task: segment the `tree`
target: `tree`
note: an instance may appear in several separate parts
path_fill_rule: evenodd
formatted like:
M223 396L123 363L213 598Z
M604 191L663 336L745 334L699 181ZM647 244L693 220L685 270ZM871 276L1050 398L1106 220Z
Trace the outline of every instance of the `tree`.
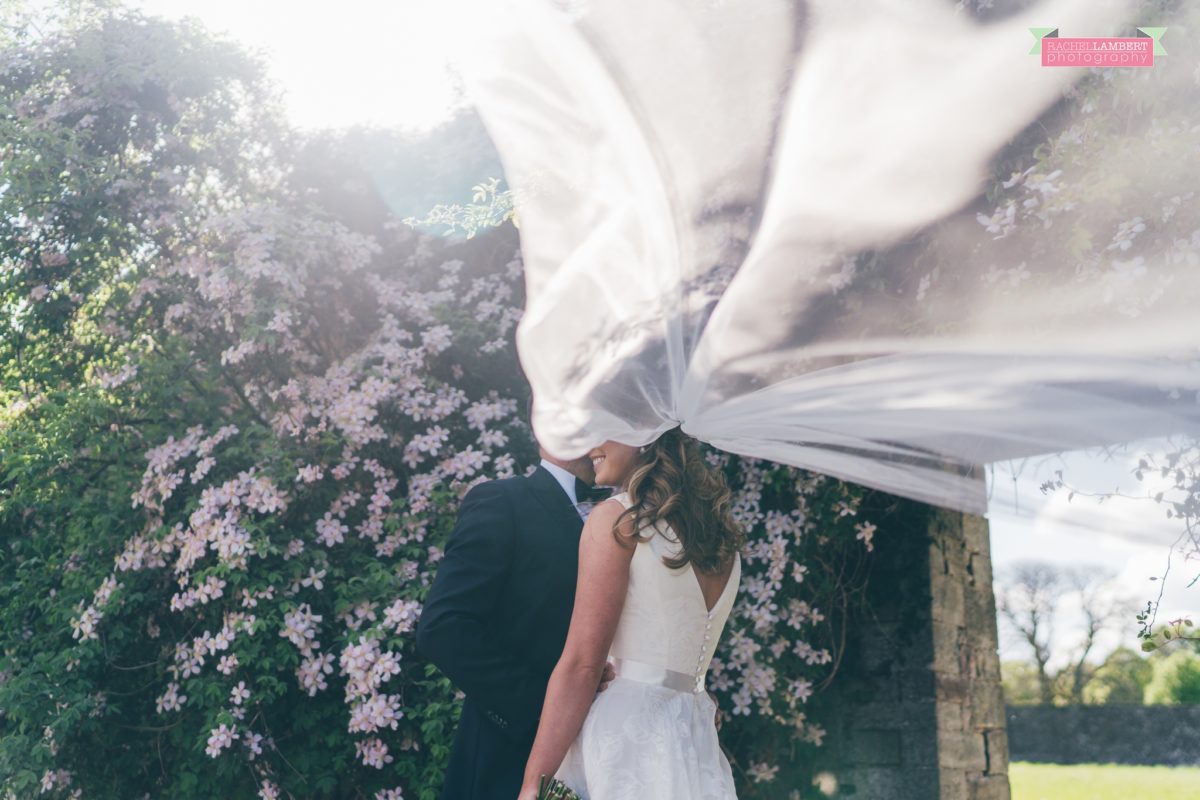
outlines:
M1052 704L1054 695L1053 681L1046 668L1051 656L1050 644L1053 633L1054 616L1062 591L1061 577L1057 569L1051 565L1037 562L1023 562L1014 566L1003 581L997 583L997 609L1019 634L1032 651L1035 673L1039 689L1039 699L1042 704Z
M1087 704L1115 704L1142 705L1145 688L1150 681L1155 666L1138 651L1125 647L1119 647L1094 671L1083 692L1083 702Z
M1035 705L1041 703L1041 691L1038 671L1035 666L1026 661L1010 660L1001 663L1002 684L1005 703L1011 705Z
M1194 704L1200 703L1200 656L1189 649L1179 649L1166 657L1154 662L1153 675L1145 690L1145 700L1146 704L1165 705Z
M1132 613L1130 601L1115 594L1112 582L1114 577L1113 573L1098 569L1083 567L1065 571L1065 581L1068 588L1077 595L1085 621L1081 632L1083 637L1069 671L1069 702L1076 704L1082 703L1084 689L1092 675L1087 659L1094 646L1098 635L1116 621Z
M1085 688L1093 672L1087 659L1099 634L1130 609L1128 601L1114 594L1111 572L1089 567L1062 568L1045 562L1023 561L997 577L997 610L1019 635L1032 652L1040 699L1043 704L1052 704L1059 693L1067 703L1082 703ZM1080 640L1070 658L1069 665L1055 676L1047 667L1054 654L1055 624L1062 603L1069 595L1078 599L1084 618Z
M519 269L506 268L517 246L510 230L453 251L398 226L363 231L342 221L317 188L297 183L291 145L256 64L241 52L194 29L115 10L6 47L0 64L0 481L0 796L66 796L75 789L96 797L399 796L434 797L456 705L451 687L412 656L411 629L458 495L486 463L494 476L523 467L532 456L515 411L523 384L507 339L519 313ZM468 291L486 308L463 310Z

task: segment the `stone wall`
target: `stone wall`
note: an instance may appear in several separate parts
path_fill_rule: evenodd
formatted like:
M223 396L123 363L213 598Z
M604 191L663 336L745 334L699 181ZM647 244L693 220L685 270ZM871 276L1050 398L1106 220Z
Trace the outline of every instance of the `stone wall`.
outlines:
M1082 763L1112 763L1158 765L1200 765L1200 706L1010 706L1007 710L1009 736L1013 760L1067 764Z
M886 497L866 515L880 524L864 610L853 614L844 659L835 682L823 701L832 705L827 755L836 791L828 796L861 800L1009 800L1004 708L1001 693L995 612L986 520Z
M928 509L910 502L886 510L870 508L863 515L879 524L866 594L862 608L852 609L844 656L830 691L821 701L829 704L828 768L835 778L836 797L930 800L938 797L937 724L933 674L930 668L933 658L930 612Z

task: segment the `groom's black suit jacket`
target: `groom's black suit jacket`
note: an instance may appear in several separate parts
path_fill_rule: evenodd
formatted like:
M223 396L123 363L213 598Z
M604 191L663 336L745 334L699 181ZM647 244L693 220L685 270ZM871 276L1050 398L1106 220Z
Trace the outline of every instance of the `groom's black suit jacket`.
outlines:
M548 680L562 652L574 603L581 519L562 487L548 471L540 466L532 475L482 483L465 496L442 562L426 600L417 629L417 645L420 651L441 669L466 696L441 798L445 800L516 800L536 729Z

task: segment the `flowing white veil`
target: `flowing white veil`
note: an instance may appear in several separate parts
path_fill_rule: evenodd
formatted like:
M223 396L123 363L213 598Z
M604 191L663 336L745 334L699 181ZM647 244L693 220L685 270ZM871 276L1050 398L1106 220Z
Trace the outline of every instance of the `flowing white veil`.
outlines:
M1064 36L1133 35L1133 25L1183 25L1179 20L1134 20L1134 3L1053 0L983 23L945 0L690 1L686 0L560 2L514 0L470 8L480 32L464 65L469 89L500 152L516 201L529 290L517 346L534 391L534 426L540 442L557 454L574 457L605 438L640 445L673 426L722 449L815 470L908 497L979 514L987 507L979 464L1175 432L1199 433L1200 231L1196 211L1196 64L1185 55L1161 56L1153 69L1111 71L1114 83L1134 80L1146 100L1177 99L1168 119L1145 120L1145 126L1175 126L1179 136L1126 136L1120 159L1064 129L1076 154L1071 175L1043 175L1025 164L1005 186L1023 194L998 208L980 196L996 154L1038 119L1041 137L1061 123L1049 111L1088 69L1041 67L1029 27L1057 26ZM1052 225L1066 213L1094 229ZM1018 213L1036 221L1031 233L1012 224ZM1146 209L1141 232L1125 220Z

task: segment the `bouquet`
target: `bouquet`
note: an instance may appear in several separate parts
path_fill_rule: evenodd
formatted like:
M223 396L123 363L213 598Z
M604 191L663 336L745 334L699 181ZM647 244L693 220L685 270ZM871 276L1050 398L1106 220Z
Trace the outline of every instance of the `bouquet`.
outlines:
M540 779L537 800L583 800L580 796L561 781L556 778L543 775Z

